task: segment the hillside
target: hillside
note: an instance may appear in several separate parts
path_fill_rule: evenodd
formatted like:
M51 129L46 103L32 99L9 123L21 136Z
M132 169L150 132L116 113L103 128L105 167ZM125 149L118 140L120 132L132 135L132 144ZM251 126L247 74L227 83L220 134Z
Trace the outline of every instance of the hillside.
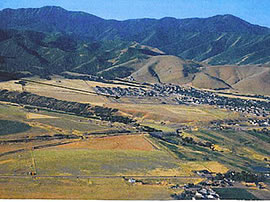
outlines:
M220 89L236 91L247 93L270 94L270 75L269 71L270 57L270 29L251 24L241 19L231 15L220 15L203 19L198 18L186 19L164 18L159 20L153 19L141 19L120 21L103 19L87 13L68 11L59 7L45 7L29 9L5 9L0 12L0 68L4 71L20 73L27 75L37 75L48 79L50 75L66 73L71 74L93 75L107 79L124 78L128 77L137 81L154 83L156 82L186 84L205 89Z
M82 40L95 41L117 40L130 41L136 41L139 43L155 47L171 55L179 56L185 59L189 59L197 61L203 61L212 65L227 64L265 64L270 62L270 53L269 49L270 41L270 29L256 25L253 25L237 17L230 15L219 15L208 18L201 18L179 19L172 18L152 19L138 19L121 21L111 20L106 20L90 14L82 12L71 12L59 7L42 7L44 8L22 9L5 9L0 12L0 29L9 29L30 30L53 33L57 32L64 33L68 33L74 38Z
M167 83L173 83L182 84L190 82L193 78L194 76L193 74L199 71L200 64L195 63L190 61L186 61L179 58L180 57L172 56L155 56L148 60L147 63L142 66L138 71L134 72L131 76L137 81L143 82L146 81L154 83L160 82Z
M84 42L76 40L68 35L57 33L50 34L41 32L12 30L0 30L0 64L1 70L12 72L20 72L29 73L35 75L39 75L45 78L53 74L59 74L65 71L69 71L74 72L94 75L101 71L116 65L124 64L130 61L135 60L143 61L149 57L156 55L160 55L164 53L154 48L139 45L139 44L131 42L125 42L117 40L113 41L95 42ZM124 77L130 74L127 70L134 71L128 66L123 75L120 71L114 71L114 75L99 74L107 78Z
M44 78L49 78L50 75L67 72L91 75L95 75L107 79L123 78L130 77L139 82L148 82L152 83L161 82L165 83L188 84L199 88L212 89L227 89L247 93L270 94L269 88L270 73L270 68L256 65L212 66L205 64L182 59L176 56L168 55L158 49L143 45L136 42L126 42L118 40L98 42L84 42L74 39L68 35L57 33L52 34L32 31L8 30L0 30L0 53L1 57L0 64L1 70L29 75L38 75Z
M234 90L242 92L247 93L270 94L270 85L269 81L270 77L270 69L269 67L249 65L243 66L219 66L207 67L203 72L208 75L212 77L220 79L225 83L224 88L230 88ZM213 88L210 83L208 86L205 81L204 84L205 84L204 88ZM203 86L195 81L192 85L199 87ZM214 87L217 88L217 86Z
M153 83L164 83L185 84L204 89L227 90L245 93L258 94L265 94L270 95L270 67L252 65L232 66L204 66L203 64L197 63L191 61L183 60L177 57L164 55L165 56L155 56L148 59L146 63L142 64L141 68L131 75L136 81L143 82L145 81Z

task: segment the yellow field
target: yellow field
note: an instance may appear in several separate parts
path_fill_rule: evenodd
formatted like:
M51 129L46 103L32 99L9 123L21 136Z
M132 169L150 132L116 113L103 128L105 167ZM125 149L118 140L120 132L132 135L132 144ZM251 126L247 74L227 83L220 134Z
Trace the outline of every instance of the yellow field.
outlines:
M144 127L145 126L148 126L154 128L158 130L162 130L164 132L175 132L176 128L171 127L168 125L163 125L159 122L143 122Z
M223 146L219 145L214 145L214 149L217 151L230 152L231 152L231 150Z
M261 161L266 157L264 151L256 150L244 145L248 141L254 143L253 148L257 148L257 144L269 146L263 141L258 143L259 137L243 132L225 131L213 131L193 130L181 134L192 138L197 142L190 144L182 144L179 136L173 136L166 140L156 139L146 134L113 136L107 135L90 135L91 132L125 129L135 130L134 127L118 123L113 123L61 113L51 112L41 110L35 113L20 106L8 106L2 103L0 107L0 120L14 120L29 124L32 128L25 132L0 136L0 140L13 140L19 138L24 139L39 135L72 134L83 136L83 139L67 140L36 141L23 143L1 144L0 149L0 165L0 175L16 175L27 176L29 172L36 171L39 178L11 179L0 179L0 198L33 198L58 199L171 199L170 194L184 190L173 190L169 187L175 183L183 185L189 183L198 183L203 179L190 177L198 176L192 171L201 170L208 170L215 173L224 173L231 169L237 170L246 165L247 160L240 157L246 157ZM226 111L209 106L190 106L167 104L161 104L162 98L141 99L137 98L123 98L116 100L100 96L80 94L59 88L29 84L25 85L27 91L40 95L68 101L82 102L119 109L118 115L123 115L135 119L139 124L169 132L175 131L179 126L185 124L197 128L212 120L234 119L239 117L238 113ZM113 86L128 87L124 85L113 85L87 81L65 79L56 77L51 80L42 82L92 91L95 86ZM121 176L149 176L153 183L146 185L133 185L120 178L105 178ZM21 86L14 84L14 81L0 83L0 88L4 88L21 91ZM216 151L202 145L198 146L199 141L204 142L209 141L213 143ZM154 178L161 176L179 176L184 178L175 178L164 180ZM73 178L42 178L42 176L70 176ZM48 147L50 143L70 143L68 144ZM24 151L8 154L3 153L23 149ZM46 144L47 147L34 149L32 148ZM87 176L91 179L83 179L82 176ZM102 178L92 178L98 176Z
M166 122L166 121L174 123L181 123L194 122L203 121L201 122L207 121L231 117L231 118L239 116L236 113L228 112L224 110L216 109L212 107L208 106L197 106L197 107L178 105L173 105L151 104L127 104L121 103L123 104L106 104L105 106L119 109L127 114L132 116L139 121L143 122L143 121L147 122L147 120L162 121Z
M91 95L91 94L76 92L69 90L55 87L36 84L30 83L26 83L25 90L32 93L43 96L49 97L53 97L57 99L69 101L79 102L86 103L90 103L94 105L102 105L107 103L111 103L110 99L103 96ZM76 79L67 79L59 77L55 77L51 80L44 80L34 77L30 80L36 80L45 83L62 86L84 90L88 91L95 92L93 88L97 86L106 87L117 87L126 88L130 86L116 84L108 84L100 82L89 81L85 81ZM15 91L22 91L21 85L15 84L14 81L9 81L7 82L0 82L0 89L5 89Z
M57 99L69 101L88 103L96 104L101 105L108 102L110 101L105 97L99 96L83 93L76 92L69 90L59 88L50 86L39 85L37 84L27 83L25 90L32 93L43 96L49 97L53 97ZM51 81L37 79L38 81L46 83L51 84L70 87L72 88L76 88L84 90L92 91L94 92L93 88L88 86L85 82L81 80L77 80L61 79L61 83L57 82L59 80L49 80ZM22 91L22 89L20 85L14 83L14 81L9 81L7 82L1 82L0 85L0 89L6 89L14 91ZM34 78L30 78L33 79L34 81Z
M37 122L31 121L33 122L28 122L29 125L33 127L36 127L44 129L50 131L52 133L66 133L70 132L65 130L61 128L60 128L45 124Z
M139 185L132 185L121 179L33 179L0 179L0 198L5 199L14 199L18 198L23 199L77 199L107 200L112 199L118 200L123 199L129 199L138 200L142 199L163 200L167 200L171 199L170 195L176 192L170 189L169 190L169 186L163 186L149 185L145 186Z
M246 156L252 157L253 159L262 161L266 158L269 158L269 156L264 155L260 154L252 149L251 148L243 147L244 148L240 148L245 152L246 152Z
M9 163L15 160L11 159L7 159L9 160L4 160L0 161L0 165L3 164Z
M187 162L181 165L182 168L188 172L192 171L193 170L205 170L205 169L211 172L218 173L226 173L229 169L225 166L218 162L212 161L197 161L193 162Z
M45 117L45 119L58 118L56 117L51 116L35 113L27 113L26 115L27 119L44 119Z
M248 97L237 95L232 95L220 93L217 93L217 95L231 98L238 98L248 100L264 101L267 101L265 99L252 97Z
M156 149L147 141L143 135L126 135L124 136L103 137L101 138L91 138L87 140L73 143L66 145L60 146L57 148L72 149L85 149L106 150L133 150L148 151L152 151Z

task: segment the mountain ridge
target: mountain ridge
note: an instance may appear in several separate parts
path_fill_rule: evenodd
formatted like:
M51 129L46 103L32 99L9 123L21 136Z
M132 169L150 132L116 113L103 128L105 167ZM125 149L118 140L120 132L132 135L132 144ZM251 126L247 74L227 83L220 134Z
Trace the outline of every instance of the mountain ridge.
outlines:
M179 19L168 17L157 19L134 19L122 21L112 20L106 20L87 13L78 11L72 12L59 7L52 7L48 6L41 9L37 8L27 9L5 9L0 12L0 70L11 72L17 72L40 76L47 78L53 74L60 74L67 72L98 76L106 79L125 78L133 77L136 81L161 82L193 85L201 88L239 90L244 92L265 93L270 94L268 89L270 77L269 71L270 59L270 29L251 24L237 17L230 15L219 15L203 19L199 18ZM231 65L231 67L225 68L226 65ZM230 72L229 76L226 72Z
M204 61L212 65L237 64L254 64L270 62L268 50L268 36L270 36L270 29L266 27L251 24L233 15L218 15L206 18L195 18L179 19L168 17L157 19L144 18L140 19L133 19L121 21L115 20L107 20L85 12L75 11L69 11L59 7L52 7L48 6L43 8L5 9L0 12L0 29L8 29L29 30L52 33L57 32L67 34L78 40L95 41L117 40L128 41L135 41L143 45L155 47L168 54L177 56L182 58L201 62ZM261 45L260 53L250 57L250 51L256 43L265 40L266 46ZM246 56L251 58L248 60L243 60Z

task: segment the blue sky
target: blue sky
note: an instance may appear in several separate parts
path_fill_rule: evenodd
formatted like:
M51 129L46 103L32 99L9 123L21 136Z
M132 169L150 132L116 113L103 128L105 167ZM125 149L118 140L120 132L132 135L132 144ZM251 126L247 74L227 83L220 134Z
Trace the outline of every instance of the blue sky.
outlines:
M202 17L207 17L219 14L232 14L252 23L270 27L270 0L0 0L0 9L7 8L19 8L40 7L50 5L60 6L68 10L83 11L93 14L106 19L116 19L121 20L139 18L152 18L173 17L179 18Z

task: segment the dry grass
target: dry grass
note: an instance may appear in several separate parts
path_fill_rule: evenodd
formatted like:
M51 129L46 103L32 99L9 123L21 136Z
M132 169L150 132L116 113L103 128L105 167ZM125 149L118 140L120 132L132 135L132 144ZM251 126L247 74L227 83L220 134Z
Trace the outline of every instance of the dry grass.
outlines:
M231 150L223 146L219 145L214 145L214 149L217 151L222 151L226 153L231 152Z
M156 77L152 76L148 69L152 67L157 74L161 82L174 83L182 84L188 82L192 79L189 77L184 77L183 72L183 65L188 63L175 56L169 56L163 55L165 56L156 56L152 57L137 71L132 74L136 81L144 82L146 81L152 83L158 82L158 80Z
M15 160L13 159L7 159L9 160L4 160L0 161L0 165L12 162Z
M45 117L45 119L58 118L56 117L51 116L35 113L27 113L26 115L27 119L44 119Z
M244 147L240 148L245 152L246 156L251 157L253 159L257 160L262 161L266 158L269 158L269 156L263 155L250 148Z
M229 169L227 167L220 163L215 161L197 161L193 162L186 162L182 164L181 165L182 169L185 170L186 173L189 173L195 170L205 170L205 169L211 172L219 173L226 173Z
M170 172L171 169L179 168L179 161L173 158L166 152L157 150L153 151L129 150L104 150L82 149L83 148L75 149L60 148L55 147L53 148L43 149L34 151L35 158L38 172L42 175L88 175L92 176L109 175L117 176L130 175L138 176L151 175L151 170L161 168ZM181 171L181 176L185 176L185 173Z
M247 100L251 100L262 101L266 101L266 99L251 97L247 97L238 95L234 95L219 93L217 93L217 95L225 97L233 98L237 98Z
M5 180L1 179L0 182L1 189L0 190L0 198L11 199L73 199L110 200L114 199L115 200L125 199L126 200L152 200L168 200L172 198L169 196L175 192L167 187L169 186L159 186L151 185L145 186L135 185L131 185L122 179L75 179L68 179L64 180L58 179L38 179L34 180L30 179L15 179L17 180L9 179Z
M106 104L107 107L117 108L123 112L131 116L141 122L147 122L152 121L159 122L164 121L162 122L181 123L194 122L203 121L201 122L207 121L225 118L232 117L237 117L238 115L234 113L225 111L225 110L216 109L212 107L208 106L199 106L195 107L191 106L173 105L151 104L127 104L121 103L123 104Z
M31 165L32 165L30 152L28 151L23 151L25 152L21 152L12 154L6 156L2 156L0 159L0 162L2 162L0 168L0 175L27 175L27 171L28 172L32 171Z
M176 129L178 129L169 125L163 125L159 122L144 122L142 125L151 127L156 129L161 130L164 132L175 132Z
M49 86L41 85L34 83L26 83L25 90L32 93L43 96L50 97L57 99L69 101L85 103L89 103L94 105L98 105L102 106L104 104L113 102L109 98L102 96L95 95L84 93L77 92L65 89ZM73 88L84 90L92 92L95 92L94 87L98 86L105 87L117 87L126 88L131 86L119 84L110 84L99 82L89 81L85 81L77 79L67 79L59 77L53 77L52 80L44 80L34 77L30 79L45 83ZM23 91L20 85L14 83L14 81L9 81L7 82L0 82L0 89L7 89L13 91Z
M26 91L42 96L51 97L57 99L76 102L89 103L93 104L102 105L108 102L110 102L110 100L105 97L99 96L83 93L76 92L69 90L59 88L55 87L36 84L31 83L27 83L26 88L25 86ZM37 81L43 82L45 83L74 88L76 88L89 91L94 92L94 89L90 86L89 86L82 80L59 79L57 79L48 81L46 80L41 80L36 78ZM14 91L22 91L21 86L17 84L14 83L14 81L9 81L7 82L1 82L0 85L0 89L6 89ZM61 83L57 82L57 81L61 80ZM35 78L30 78L34 80Z
M149 172L150 175L157 176L183 176L183 171L181 167L177 168L167 170L169 169L166 169L158 168L153 170Z
M32 127L37 127L43 129L44 129L53 133L70 133L70 131L57 127L46 124L40 123L41 122L32 121L27 123Z
M74 149L85 149L104 150L135 150L148 151L152 151L156 149L146 140L145 139L143 135L126 135L124 136L103 137L101 138L92 138L89 140L82 141L60 146L57 148Z

